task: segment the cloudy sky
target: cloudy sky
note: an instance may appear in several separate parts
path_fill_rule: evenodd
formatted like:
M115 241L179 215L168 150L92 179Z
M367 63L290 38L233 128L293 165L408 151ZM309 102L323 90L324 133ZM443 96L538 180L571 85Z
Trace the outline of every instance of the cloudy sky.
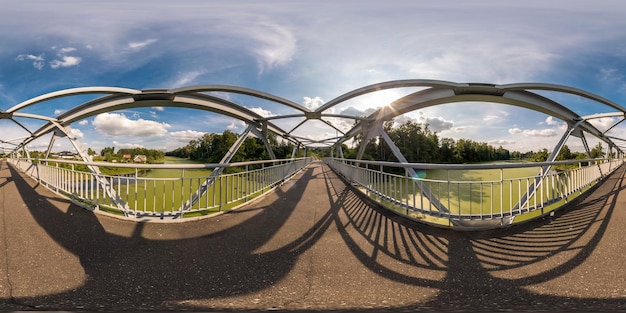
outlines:
M3 0L0 19L0 110L5 110L23 101L52 91L83 86L113 86L137 89L168 88L208 84L222 84L246 87L273 94L313 108L347 92L369 84L398 79L433 79L457 82L505 83L538 82L572 86L600 95L622 105L626 103L626 3L622 1L489 1L211 1L197 0L105 1L59 0L55 1ZM105 146L173 149L206 132L243 131L246 127L240 122L217 114L164 107L155 107L105 113L76 123L71 126L83 145L98 151ZM412 112L397 119L426 123L442 137L467 138L519 151L553 147L563 132L565 123L542 114L504 105L484 103L455 103ZM332 113L363 114L416 90L407 88L380 92L354 99L332 109ZM265 115L290 114L293 110L246 96L224 93L219 95ZM22 111L54 116L94 97L81 96L55 100ZM545 93L582 115L606 112L611 110L576 97ZM334 135L335 131L314 122L294 134L315 138ZM24 136L25 132L7 120L0 120L1 138ZM45 149L48 138L33 143L32 149ZM287 120L276 124L286 129L298 122ZM582 146L577 139L567 144L575 151ZM19 120L26 125L36 128L39 121ZM70 146L60 140L56 151ZM340 127L349 127L349 121L336 121ZM599 127L612 121L607 119L598 121Z

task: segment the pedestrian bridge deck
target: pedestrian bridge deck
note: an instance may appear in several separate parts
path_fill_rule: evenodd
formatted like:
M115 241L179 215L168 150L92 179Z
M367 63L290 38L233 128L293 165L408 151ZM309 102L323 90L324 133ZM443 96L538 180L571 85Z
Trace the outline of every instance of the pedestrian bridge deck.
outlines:
M434 228L403 219L387 212L363 197L320 162L315 162L273 192L235 211L212 218L175 224L129 222L89 212L56 195L4 163L0 170L0 234L0 310L50 309L55 310L124 310L128 309L247 310L251 309L332 310L393 308L397 310L537 310L558 309L563 310L626 309L626 242L623 235L626 223L623 167L615 172L585 198L571 203L553 217L504 229L471 233Z

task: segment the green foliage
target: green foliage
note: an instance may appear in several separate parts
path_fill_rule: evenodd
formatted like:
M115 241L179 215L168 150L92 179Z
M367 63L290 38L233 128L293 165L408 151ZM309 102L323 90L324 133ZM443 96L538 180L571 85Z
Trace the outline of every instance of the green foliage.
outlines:
M236 142L240 135L227 130L220 134L206 134L200 138L195 140L191 140L187 145L166 153L166 155L189 159L205 163L219 163L227 153L231 146ZM258 138L249 137L244 140L242 145L230 162L238 162L271 159L262 140ZM275 134L269 132L268 137L268 142L277 159L290 158L294 145L289 142L283 141L279 143Z
M593 158L600 158L604 157L605 154L603 152L602 145L600 142L590 151L592 159Z
M408 121L396 128L391 128L392 122L385 123L384 128L394 143L409 162L428 163L450 163L481 162L499 160L508 160L511 156L509 151L501 147L496 148L486 143L465 139L456 140L449 138L439 138L436 132L431 131L428 125L423 125L412 121ZM374 138L367 142L364 151L363 159L371 160L397 161L392 151L383 140ZM362 142L358 142L357 148L351 150L344 147L344 157L356 156L355 150L358 151Z
M115 147L106 147L101 150L100 154L104 159L104 161L109 162L115 161L118 162L133 162L133 159L138 155L145 155L147 159L147 163L151 164L158 163L162 163L165 155L164 152L158 150L142 148L126 148L118 150L116 154ZM129 155L131 159L124 159L124 155ZM89 150L94 151L89 148L88 152L89 154Z
M515 159L542 162L546 161L551 154L546 148L536 152L531 151L526 153L515 151L511 152L501 146L496 148L484 142L478 142L467 139L460 139L456 141L450 138L439 138L436 133L430 130L428 126L408 121L398 127L392 128L392 122L386 122L383 127L396 146L409 162L424 163L463 163L484 162ZM362 144L366 144L362 159L367 160L398 161L383 139L374 138L365 143L361 142L361 137L356 137L357 145L354 150L342 145L345 158L355 158ZM564 145L557 157L558 160L585 159L589 157L584 153L571 151L568 146ZM590 152L592 158L603 157L602 144L598 143Z

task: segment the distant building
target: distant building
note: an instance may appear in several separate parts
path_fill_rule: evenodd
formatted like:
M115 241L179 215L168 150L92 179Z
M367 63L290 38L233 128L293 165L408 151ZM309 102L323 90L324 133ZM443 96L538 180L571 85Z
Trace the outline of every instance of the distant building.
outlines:
M145 163L147 162L147 158L146 155L143 155L139 154L141 155L136 155L134 159L133 160L134 163Z
M75 155L72 152L68 151L63 151L61 152L57 153L58 157L65 159L73 159Z
M124 160L129 160L131 159L131 155L129 154L124 154L123 157Z

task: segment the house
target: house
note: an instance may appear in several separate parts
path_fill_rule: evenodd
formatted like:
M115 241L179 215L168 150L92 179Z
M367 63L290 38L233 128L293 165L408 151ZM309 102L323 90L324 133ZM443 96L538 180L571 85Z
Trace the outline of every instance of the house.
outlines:
M143 155L139 154L141 155L136 155L134 159L133 160L134 163L146 163L147 161L147 157L144 155Z
M129 154L124 154L123 157L124 160L129 160L131 159L131 155Z
M75 154L69 151L63 151L58 153L58 157L65 159L73 159Z

